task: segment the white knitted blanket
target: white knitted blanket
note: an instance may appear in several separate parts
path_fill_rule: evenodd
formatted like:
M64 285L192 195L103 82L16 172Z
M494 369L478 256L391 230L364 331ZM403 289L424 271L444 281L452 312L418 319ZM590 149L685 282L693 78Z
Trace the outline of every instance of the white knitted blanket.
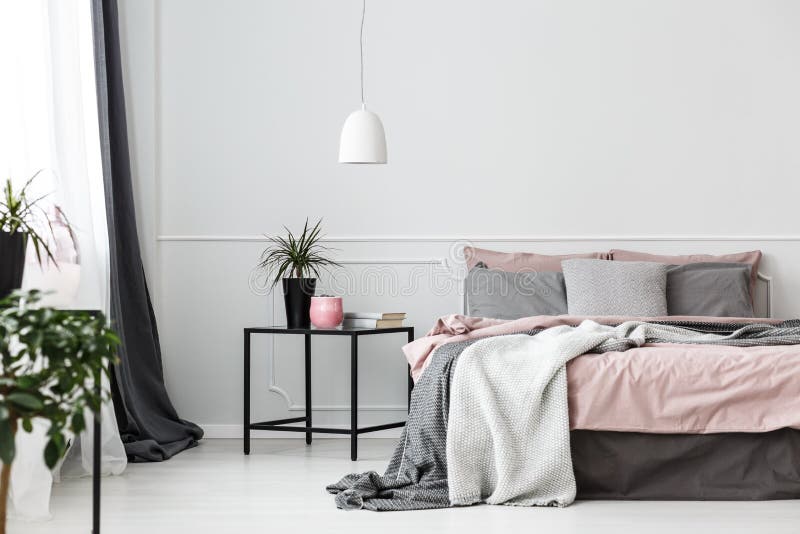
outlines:
M653 330L665 337L686 337L686 330L630 322L614 328L587 321L576 328L566 327L552 328L535 336L523 335L498 336L479 341L464 350L457 363L452 382L446 445L450 500L452 505L467 505L480 502L525 506L566 506L575 500L576 488L570 453L566 371L565 364L571 359L600 346L622 342L632 346L644 343L646 334ZM720 337L693 333L689 336L699 340Z

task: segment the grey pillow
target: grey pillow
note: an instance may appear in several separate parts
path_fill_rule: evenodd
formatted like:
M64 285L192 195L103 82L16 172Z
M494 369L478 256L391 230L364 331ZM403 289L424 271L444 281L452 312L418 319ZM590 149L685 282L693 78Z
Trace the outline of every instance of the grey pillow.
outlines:
M670 266L667 275L667 298L669 315L711 316L718 317L753 317L754 313L750 291L750 276L751 268L750 264L734 263L703 263Z
M510 320L539 315L559 315L567 313L567 297L562 273L549 272L514 273L485 268L480 264L470 270L465 281L465 307L468 315Z
M617 262L606 260L582 259L562 260L562 267L567 291L568 311L570 315L653 317L667 315L666 285L668 265L650 262Z

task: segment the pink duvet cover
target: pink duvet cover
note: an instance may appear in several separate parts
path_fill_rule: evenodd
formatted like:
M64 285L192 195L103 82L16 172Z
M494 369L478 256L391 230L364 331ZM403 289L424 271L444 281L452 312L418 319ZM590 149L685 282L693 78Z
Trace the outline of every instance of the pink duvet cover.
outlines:
M573 429L658 433L764 432L786 427L800 428L800 346L737 347L712 345L654 344L625 351L583 355L571 361L567 366L570 424ZM448 316L440 319L427 336L405 346L404 350L416 380L426 367L428 358L435 348L445 343L567 324L576 325L588 318L603 324L615 324L634 318L610 317L538 316L512 321L505 321L458 316ZM695 320L709 322L780 322L775 320L744 318L672 317L637 319L638 320Z

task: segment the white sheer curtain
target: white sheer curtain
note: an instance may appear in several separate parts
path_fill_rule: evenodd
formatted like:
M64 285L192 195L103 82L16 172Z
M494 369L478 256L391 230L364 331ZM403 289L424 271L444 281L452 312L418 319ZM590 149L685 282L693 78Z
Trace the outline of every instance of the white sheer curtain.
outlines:
M109 270L108 243L99 139L90 0L0 0L0 180L10 177L18 188L37 171L42 171L33 183L32 191L40 195L47 193L48 210L55 215L59 207L68 217L74 230L74 241L64 227L56 226L53 240L58 266L46 265L40 268L29 250L22 287L51 290L46 304L69 309L102 309L107 315L109 307ZM30 518L48 517L51 475L44 467L42 456L44 427L38 425L33 436L20 435L19 454L12 471L12 498L17 514ZM126 459L110 402L103 410L103 472L117 474L125 469ZM60 471L65 476L88 474L91 470L91 432L77 438Z

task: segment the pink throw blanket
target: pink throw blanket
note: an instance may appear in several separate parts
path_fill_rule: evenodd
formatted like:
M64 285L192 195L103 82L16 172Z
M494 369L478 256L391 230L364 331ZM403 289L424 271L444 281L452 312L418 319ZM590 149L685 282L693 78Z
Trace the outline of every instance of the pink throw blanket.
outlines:
M576 326L585 320L592 320L601 324L612 325L631 320L648 321L691 321L737 323L745 324L755 322L778 324L781 320L753 318L723 318L682 316L652 317L648 318L612 316L599 317L562 315L558 316L534 316L511 321L454 314L440 317L425 337L416 340L406 345L402 349L411 368L412 376L415 382L427 366L430 354L442 344L467 340L490 336L524 332L537 328L549 328L554 326L569 325Z

